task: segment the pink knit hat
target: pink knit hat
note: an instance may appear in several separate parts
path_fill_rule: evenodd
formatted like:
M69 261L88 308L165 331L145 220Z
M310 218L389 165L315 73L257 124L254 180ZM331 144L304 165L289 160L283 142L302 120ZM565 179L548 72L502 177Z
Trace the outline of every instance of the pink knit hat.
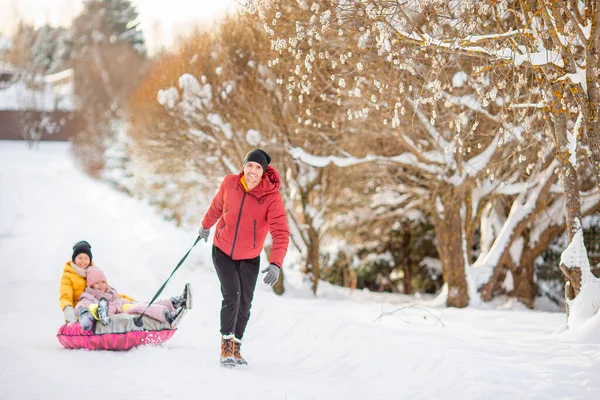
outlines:
M101 271L98 267L92 266L91 266L87 268L87 273L86 277L87 283L87 287L91 288L94 284L103 281L107 282L106 277L102 270Z

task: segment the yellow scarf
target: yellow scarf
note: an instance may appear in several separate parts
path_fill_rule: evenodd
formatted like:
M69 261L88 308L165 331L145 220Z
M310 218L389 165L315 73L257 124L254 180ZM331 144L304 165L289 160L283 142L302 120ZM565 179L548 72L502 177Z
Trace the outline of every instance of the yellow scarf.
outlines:
M245 176L243 174L240 180L243 187L245 191L245 192L249 192L249 190L247 184L245 180ZM262 182L262 177L261 180Z

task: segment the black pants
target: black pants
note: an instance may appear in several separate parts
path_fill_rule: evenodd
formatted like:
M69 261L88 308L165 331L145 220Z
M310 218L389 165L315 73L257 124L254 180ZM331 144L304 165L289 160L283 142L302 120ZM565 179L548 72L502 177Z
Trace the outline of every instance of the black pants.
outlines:
M212 253L213 261L221 286L221 290L223 298L220 317L221 319L221 332L223 335L234 334L236 338L241 339L243 335L250 316L250 310L259 271L260 256L252 259L244 260L232 260L229 256L213 245Z

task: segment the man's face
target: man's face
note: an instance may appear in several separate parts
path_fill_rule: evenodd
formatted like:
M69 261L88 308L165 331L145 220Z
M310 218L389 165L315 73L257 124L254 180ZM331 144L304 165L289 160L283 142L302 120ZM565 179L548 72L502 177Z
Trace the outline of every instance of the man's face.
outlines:
M244 169L244 174L246 182L249 187L253 187L257 185L262 177L264 170L263 172L262 166L258 163L250 161L245 164Z

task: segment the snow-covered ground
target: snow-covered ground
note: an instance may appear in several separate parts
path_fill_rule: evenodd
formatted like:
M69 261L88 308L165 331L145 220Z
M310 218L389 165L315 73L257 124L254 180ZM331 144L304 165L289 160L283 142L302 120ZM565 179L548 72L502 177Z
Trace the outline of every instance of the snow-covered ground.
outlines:
M600 399L600 331L577 338L558 333L565 322L565 314L523 310L489 309L449 309L441 307L407 306L408 297L349 292L323 284L318 298L310 295L308 287L294 271L286 271L287 294L279 298L259 282L242 352L251 365L233 370L221 369L218 364L220 291L210 260L210 245L201 242L165 290L166 295L178 294L188 280L194 288L194 305L171 340L159 347L144 347L125 352L96 352L62 349L55 335L63 319L58 303L59 281L64 263L71 258L71 245L83 238L91 243L95 262L104 269L111 285L138 299L149 299L195 240L195 231L183 231L157 217L152 208L87 177L75 167L68 144L42 143L38 151L29 151L24 142L0 142L0 399L62 400L75 399L275 399L279 400L314 399ZM382 312L399 311L379 319Z

